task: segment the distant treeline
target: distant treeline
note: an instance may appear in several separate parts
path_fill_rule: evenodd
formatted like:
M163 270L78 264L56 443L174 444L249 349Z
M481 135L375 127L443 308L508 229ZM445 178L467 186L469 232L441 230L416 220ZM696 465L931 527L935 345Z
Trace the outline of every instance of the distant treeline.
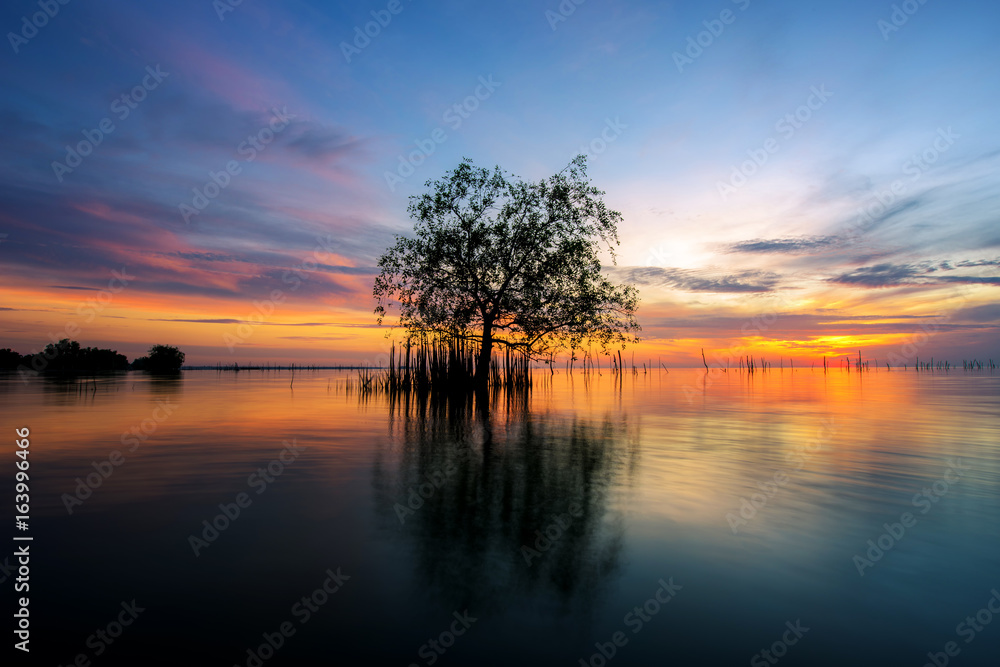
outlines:
M177 372L185 360L185 354L175 347L164 345L153 345L146 356L139 357L130 362L126 357L115 350L90 347L81 347L79 342L63 339L56 343L48 343L42 352L23 355L9 348L0 349L0 370L42 373L94 373L133 370L144 370L154 372Z

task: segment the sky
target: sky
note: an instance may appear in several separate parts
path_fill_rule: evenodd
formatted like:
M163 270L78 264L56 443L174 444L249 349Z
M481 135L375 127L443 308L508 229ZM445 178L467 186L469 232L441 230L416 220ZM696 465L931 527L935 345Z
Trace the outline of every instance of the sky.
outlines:
M997 3L961 1L811 3L751 0L679 3L626 1L463 3L402 0L346 3L203 0L160 3L11 0L0 9L3 141L0 145L0 345L28 354L61 337L139 357L153 344L178 345L191 363L379 363L390 342L375 321L372 289L378 256L411 227L407 202L466 158L536 182L558 172L578 153L588 154L589 176L622 215L616 258L606 257L608 275L640 288L638 360L680 365L733 363L745 354L808 365L859 353L880 363L1000 357L1000 83Z

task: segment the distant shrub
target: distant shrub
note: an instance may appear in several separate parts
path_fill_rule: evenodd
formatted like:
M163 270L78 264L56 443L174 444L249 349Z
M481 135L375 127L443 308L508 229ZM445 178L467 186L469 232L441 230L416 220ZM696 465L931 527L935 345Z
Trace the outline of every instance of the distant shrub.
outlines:
M185 354L177 347L165 345L154 345L149 350L147 356L136 358L130 367L134 370L142 370L159 373L179 371L185 360Z

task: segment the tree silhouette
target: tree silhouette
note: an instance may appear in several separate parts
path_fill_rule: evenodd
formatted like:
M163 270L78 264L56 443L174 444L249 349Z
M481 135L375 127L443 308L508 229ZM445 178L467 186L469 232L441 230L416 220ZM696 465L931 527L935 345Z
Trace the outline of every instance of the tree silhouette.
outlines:
M185 354L176 347L164 345L154 345L149 349L148 356L136 358L132 364L132 370L144 370L152 372L175 372L179 371L185 359Z
M21 355L11 350L0 351L0 359L4 359L1 366L13 369L13 364L17 364L17 369L23 373L89 373L128 370L128 359L114 350L91 347L82 348L78 342L67 339L62 339L57 342L47 344L43 351L33 354Z
M461 338L478 342L477 383L487 377L494 344L536 358L561 348L576 348L586 341L595 341L603 347L637 341L633 334L641 330L634 316L639 301L635 287L610 283L601 273L600 251L608 250L613 263L620 213L607 208L602 199L604 192L590 185L586 173L586 157L580 154L564 169L548 179L529 183L509 176L497 166L492 173L465 160L442 180L426 182L431 191L412 198L407 212L415 219L414 238L399 236L378 262L381 272L373 285L379 324L393 303L400 307L400 322L410 338L429 335L444 339Z

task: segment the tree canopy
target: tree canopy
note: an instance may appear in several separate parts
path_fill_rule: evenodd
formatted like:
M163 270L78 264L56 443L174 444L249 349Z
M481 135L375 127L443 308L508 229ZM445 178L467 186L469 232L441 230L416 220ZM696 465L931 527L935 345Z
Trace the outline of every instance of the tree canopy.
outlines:
M67 339L62 339L57 342L47 344L43 351L33 354L21 355L10 349L0 350L0 369L19 370L23 372L76 373L83 373L128 370L128 359L114 350L91 347L82 348L78 342Z
M408 212L415 221L413 237L397 236L395 244L381 256L374 288L379 324L393 304L399 306L399 322L411 337L427 335L473 340L481 346L477 373L487 368L495 343L534 357L596 341L603 349L636 341L640 328L634 315L639 299L634 286L613 284L602 274L600 254L606 250L614 263L621 213L608 209L603 200L604 192L590 185L586 172L586 156L579 155L559 173L537 183L520 180L495 167L493 171L475 167L468 158L442 179L426 182L429 192L411 197Z
M132 370L144 370L154 372L175 372L179 371L185 359L185 354L176 347L158 344L150 348L147 356L137 358L132 363Z

